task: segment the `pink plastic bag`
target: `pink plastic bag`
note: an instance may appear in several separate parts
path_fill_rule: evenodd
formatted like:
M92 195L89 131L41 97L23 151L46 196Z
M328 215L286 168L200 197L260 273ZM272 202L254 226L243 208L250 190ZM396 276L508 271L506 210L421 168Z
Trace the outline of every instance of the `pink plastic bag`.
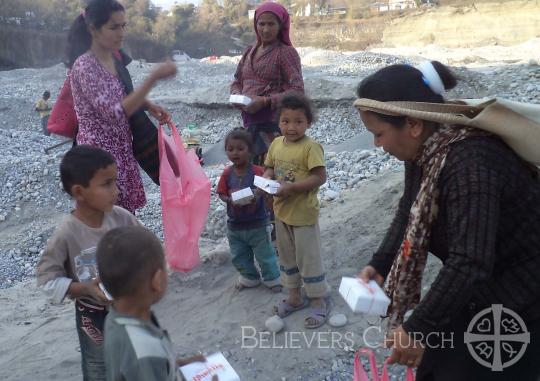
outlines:
M170 121L168 125L171 130L171 136L167 135L160 125L158 132L158 138L160 166L160 185L164 236L165 240L165 250L168 263L173 270L187 273L200 263L198 243L204 227L210 204L211 185L200 165L199 159L193 150L185 151L183 142L174 124Z
M371 349L365 349L365 348L357 351L355 354L353 373L353 381L370 381L369 375L364 368L360 360L360 355L366 355L368 358L372 375L372 381L388 381L390 380L388 372L388 358L385 362L383 368L381 377L379 377L377 367L376 359L374 353ZM412 368L408 367L406 373L405 381L415 381L415 376Z

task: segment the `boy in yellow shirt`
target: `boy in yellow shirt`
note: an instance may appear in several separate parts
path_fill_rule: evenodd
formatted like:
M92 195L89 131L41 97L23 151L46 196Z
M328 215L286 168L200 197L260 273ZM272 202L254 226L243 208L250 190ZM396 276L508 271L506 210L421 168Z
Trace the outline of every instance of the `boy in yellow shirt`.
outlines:
M266 169L264 177L276 179L281 185L274 199L274 210L276 222L276 232L283 286L288 289L288 299L280 301L276 309L277 316L284 317L311 304L311 312L305 319L305 328L318 328L326 322L329 310L325 297L328 289L321 257L320 233L318 224L319 204L317 197L318 189L326 180L326 171L322 146L304 134L313 121L313 111L309 100L301 94L290 94L283 98L278 112L279 118L279 126L283 136L276 138L270 146L265 163ZM309 301L302 298L300 289L303 283Z

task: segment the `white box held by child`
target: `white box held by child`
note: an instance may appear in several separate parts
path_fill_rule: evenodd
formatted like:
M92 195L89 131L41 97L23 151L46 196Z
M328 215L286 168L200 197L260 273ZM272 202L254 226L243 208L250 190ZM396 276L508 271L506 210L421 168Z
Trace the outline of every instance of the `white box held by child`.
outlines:
M354 313L365 313L371 315L386 315L390 300L384 292L374 280L370 280L368 284L357 278L343 277L339 289L340 294L345 300Z
M254 185L257 187L270 194L276 194L280 186L280 184L276 181L258 176L254 176Z
M250 104L252 100L248 97L243 95L237 94L232 94L234 95L230 95L229 102L232 104L237 104L246 106Z
M182 374L187 381L211 381L214 375L218 376L219 381L240 381L240 378L221 352L219 352L206 357L206 362L196 362L180 367L180 370Z
M234 204L239 205L246 205L250 203L254 199L254 195L251 189L251 188L248 187L231 193L231 199Z

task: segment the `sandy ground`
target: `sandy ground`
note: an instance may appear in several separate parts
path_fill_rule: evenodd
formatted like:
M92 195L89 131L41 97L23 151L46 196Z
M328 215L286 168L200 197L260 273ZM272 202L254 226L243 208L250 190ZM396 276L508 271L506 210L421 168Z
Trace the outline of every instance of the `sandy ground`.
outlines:
M169 329L172 339L179 354L189 355L199 350L209 353L224 351L243 380L293 380L308 369L322 362L331 364L332 359L352 356L341 347L351 344L344 336L348 331L356 343L361 343L363 331L369 323L378 323L378 319L352 314L336 292L341 276L354 274L365 264L376 247L390 221L399 196L403 174L399 171L387 173L365 183L359 192L345 192L342 201L325 205L320 215L324 257L335 311L343 312L349 316L349 325L335 330L327 325L313 332L307 332L307 340L316 340L309 345L304 339L292 343L284 332L275 337L276 346L291 344L297 349L242 348L242 344L249 347L254 345L256 340L265 348L272 342L261 342L259 336L264 330L264 321L271 316L272 307L283 295L273 294L263 287L239 292L235 290L234 283L237 276L226 251L203 245L202 251L206 262L189 274L172 274L167 296L154 308L163 325ZM31 281L1 292L0 330L0 380L80 380L80 356L74 321L74 304L68 301L59 306L49 305ZM304 312L286 318L286 332L303 332ZM242 340L242 326L245 336L251 339ZM252 338L256 329L257 339ZM330 341L334 334L334 346ZM323 348L318 350L316 342Z

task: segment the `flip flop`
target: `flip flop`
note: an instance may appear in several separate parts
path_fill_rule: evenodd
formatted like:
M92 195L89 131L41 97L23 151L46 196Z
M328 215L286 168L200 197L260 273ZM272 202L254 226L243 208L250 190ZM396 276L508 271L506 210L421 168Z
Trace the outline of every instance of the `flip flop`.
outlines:
M304 323L305 329L315 329L320 327L325 324L328 318L331 308L330 304L327 300L325 307L319 308L311 308L309 315L305 317ZM310 324L307 320L312 319L316 322L314 324Z
M279 302L277 307L274 307L274 313L281 318L283 318L288 316L294 312L295 312L308 307L309 305L309 300L305 299L304 298L302 304L295 306L292 305L287 302L285 298Z

